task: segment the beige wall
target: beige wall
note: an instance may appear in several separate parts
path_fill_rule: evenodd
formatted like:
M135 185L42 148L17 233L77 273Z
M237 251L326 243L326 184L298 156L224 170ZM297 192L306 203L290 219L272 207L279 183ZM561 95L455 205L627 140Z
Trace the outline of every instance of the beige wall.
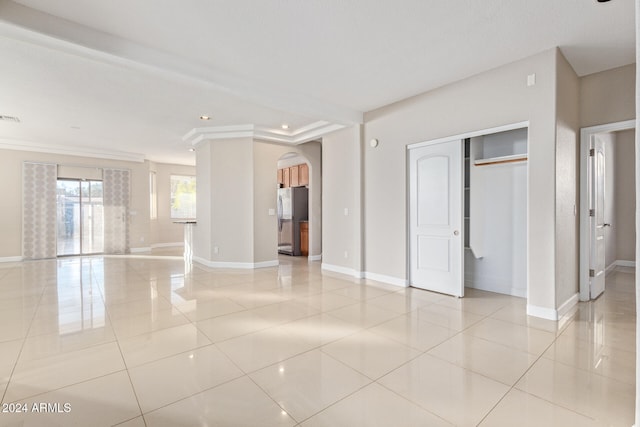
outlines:
M635 102L636 64L629 65L585 76L580 78L580 126L585 127L627 120L635 119Z
M202 261L217 263L237 263L256 264L277 261L277 217L269 214L269 209L276 210L277 188L277 165L279 157L290 152L298 153L309 161L310 169L310 255L319 255L321 251L321 147L319 141L293 146L256 141L250 138L236 138L238 139L205 141L196 148L197 166L198 200L197 207L198 223L194 230L194 256Z
M196 174L197 194L196 215L198 223L193 227L193 252L194 258L199 257L205 260L212 260L212 219L212 204L210 195L212 191L213 184L212 177L211 145L208 143L202 143L196 149Z
M151 234L151 245L178 243L183 243L184 234L183 225L173 223L174 219L171 218L170 176L175 175L196 176L196 168L193 166L156 163L149 163L149 170L156 172L157 201L158 211L157 219L150 220ZM196 186L198 184L196 178Z
M201 146L197 147L197 167L200 168L203 163L209 163L210 187L208 193L199 193L197 208L201 205L209 205L210 213L208 217L200 217L201 210L198 210L198 224L194 229L194 242L195 256L204 256L199 252L202 247L198 242L207 238L200 226L201 222L210 232L209 236L211 251L207 261L237 263L254 263L253 253L254 231L253 223L254 207L253 140L249 138L236 138L238 139L209 141L200 145L208 146L208 150L201 151ZM203 158L204 153L209 154L208 158ZM200 173L197 177L199 185ZM213 249L218 247L218 253Z
M555 193L555 213L556 217L555 232L555 266L556 308L561 307L565 302L578 293L579 243L579 219L576 214L579 203L578 198L579 191L578 184L578 164L579 104L579 79L571 66L558 49L557 54L556 112L556 161L555 174L556 178Z
M362 204L361 165L361 126L354 126L323 137L322 154L325 171L323 175L323 186L324 190L323 201L323 266L329 268L334 267L350 270L354 273L359 273L363 271L362 258L362 215L361 208ZM348 209L348 215L345 215L345 209Z
M2 239L0 239L0 258L7 257L17 257L22 255L22 165L24 161L31 161L97 168L116 168L129 169L131 173L130 242L132 247L145 246L150 241L148 187L148 166L144 163L100 159L24 151L0 150L0 179L6 184L0 202L0 224L2 224Z
M322 252L322 241L321 237L322 223L322 170L321 147L320 142L311 142L294 146L285 145L256 141L254 145L254 192L255 196L254 217L255 246L254 251L255 262L271 261L277 259L277 217L268 215L269 209L276 209L277 193L277 175L278 161L285 153L296 153L303 157L307 160L309 167L309 216L310 238L309 256L319 256Z
M407 279L406 170L406 148L408 144L529 120L529 203L528 207L529 227L528 237L529 243L529 304L546 309L555 309L555 176L554 172L556 127L555 122L556 50L552 49L531 57L374 111L365 114L364 142L376 137L381 142L377 149L364 149L365 271ZM536 73L536 86L527 87L527 75Z
M604 222L613 226L604 228L605 256L605 267L611 266L617 259L617 234L618 225L615 220L619 197L617 193L617 187L615 182L616 170L616 164L618 160L618 147L616 133L608 133L598 134L596 138L603 143L605 155L605 189L604 194L605 198L604 203Z
M616 233L616 256L618 260L635 261L636 254L635 241L636 234L635 221L636 206L635 187L635 130L616 132L616 149L615 178L614 176L617 197L616 210L613 222L613 227Z

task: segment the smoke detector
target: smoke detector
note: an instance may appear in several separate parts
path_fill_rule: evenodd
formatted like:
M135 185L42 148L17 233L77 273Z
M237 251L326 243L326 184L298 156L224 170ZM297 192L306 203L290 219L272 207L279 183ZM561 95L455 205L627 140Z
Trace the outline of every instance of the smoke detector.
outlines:
M4 115L0 115L0 121L5 121L9 122L20 123L20 119L17 117Z

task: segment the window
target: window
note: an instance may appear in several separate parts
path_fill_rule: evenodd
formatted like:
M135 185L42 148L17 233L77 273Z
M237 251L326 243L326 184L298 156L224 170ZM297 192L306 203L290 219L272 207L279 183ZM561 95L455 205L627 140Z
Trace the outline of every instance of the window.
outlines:
M171 189L171 218L178 219L192 219L196 217L196 178L192 176L171 175L170 179Z
M150 219L152 220L157 219L157 200L156 173L151 171L149 175L150 205Z

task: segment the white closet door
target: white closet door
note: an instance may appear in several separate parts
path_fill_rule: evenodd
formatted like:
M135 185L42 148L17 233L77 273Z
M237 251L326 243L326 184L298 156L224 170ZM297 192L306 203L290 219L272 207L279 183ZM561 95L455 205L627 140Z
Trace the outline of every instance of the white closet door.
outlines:
M411 285L424 289L459 296L464 295L463 267L463 140L455 140L413 149L409 151L410 191L410 263Z
M130 170L108 169L103 169L104 215L104 252L108 254L123 254L129 252L129 236L128 217L130 193Z

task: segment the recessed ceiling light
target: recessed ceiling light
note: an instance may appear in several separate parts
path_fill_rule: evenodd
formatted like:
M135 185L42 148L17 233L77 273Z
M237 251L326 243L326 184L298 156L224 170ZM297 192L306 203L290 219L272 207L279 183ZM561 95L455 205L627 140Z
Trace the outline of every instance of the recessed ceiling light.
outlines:
M70 128L75 130L79 130L81 128L78 126L71 126Z
M190 152L195 152L196 150L196 149L192 147L188 149Z
M199 118L202 120L210 120L211 117L206 115L201 115Z
M602 3L608 2L611 0L597 0L597 2Z
M287 124L282 124L282 129L289 129L289 125Z

